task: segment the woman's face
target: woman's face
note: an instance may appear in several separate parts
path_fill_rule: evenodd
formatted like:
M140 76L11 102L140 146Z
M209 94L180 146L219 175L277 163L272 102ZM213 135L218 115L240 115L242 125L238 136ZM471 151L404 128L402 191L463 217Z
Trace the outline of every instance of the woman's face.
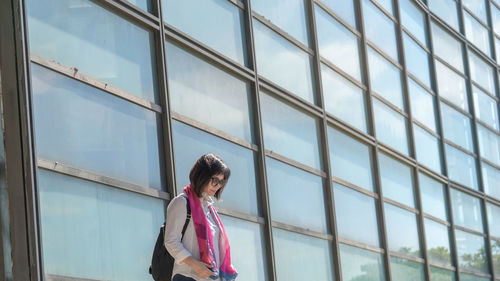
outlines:
M215 193L220 189L223 184L224 180L224 175L222 174L218 174L211 177L211 178L203 188L201 193L205 192L210 196L215 196Z

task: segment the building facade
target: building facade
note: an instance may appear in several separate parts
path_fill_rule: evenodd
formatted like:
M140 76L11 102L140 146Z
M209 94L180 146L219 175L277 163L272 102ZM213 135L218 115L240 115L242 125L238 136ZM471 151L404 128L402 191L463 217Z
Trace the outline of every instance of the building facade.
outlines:
M218 208L230 239L233 262L239 273L238 281L342 280L347 281L500 281L500 125L499 121L500 1L494 0L144 0L7 0L0 2L0 88L3 132L0 158L0 280L128 281L152 280L147 271L158 230L165 218L167 203L187 185L189 169L200 155L211 152L222 156L233 172Z

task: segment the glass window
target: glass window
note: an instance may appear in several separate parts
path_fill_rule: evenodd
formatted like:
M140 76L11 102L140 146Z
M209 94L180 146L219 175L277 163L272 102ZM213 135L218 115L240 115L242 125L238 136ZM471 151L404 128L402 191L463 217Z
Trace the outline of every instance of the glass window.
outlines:
M473 85L472 87L474 103L474 107L477 118L486 123L494 129L499 130L498 112L496 104L496 101L481 90Z
M463 47L462 43L449 33L442 28L436 23L432 22L431 26L432 30L434 53L454 67L459 71L463 73L464 72L463 59ZM446 1L440 0L433 0L432 2L444 2ZM453 0L449 0L453 2Z
M428 255L429 259L434 262L451 265L451 257L449 235L447 226L426 218L424 218L425 229L426 235L425 234Z
M495 273L496 274L500 273L500 241L490 240L491 246L491 251L492 257L493 269ZM497 278L496 278L497 280L499 279Z
M459 29L458 15L457 12L458 10L456 1L452 0L427 0L430 10L442 19L449 25L453 28L458 31Z
M338 235L341 237L355 241L379 247L379 241L377 221L377 214L374 199L361 193L338 184L334 184L335 211L336 212Z
M404 259L393 257L390 258L391 264L391 274L392 280L402 280L421 281L425 281L424 272L424 268L423 264L418 263Z
M416 215L412 213L388 203L384 203L385 214L387 231L387 235L389 250L403 254L420 257L420 250ZM397 278L394 280L401 280Z
M381 181L384 196L388 198L399 202L414 208L413 182L411 168L396 160L382 153L379 153L379 161Z
M408 71L417 77L422 83L431 88L431 85L429 69L429 57L426 51L419 46L416 42L405 33L403 33L404 46L405 50L405 60L407 67Z
M401 12L401 19L403 26L417 38L423 45L427 46L426 32L425 15L411 0L401 0L399 1Z
M435 60L436 72L438 88L438 92L440 96L446 99L452 103L456 105L465 111L468 111L468 107L466 87L464 78L441 63L437 60Z
M487 216L489 228L489 231L490 235L495 237L500 238L500 207L496 205L494 205L490 203L486 203L487 212Z
M165 217L163 200L157 199L83 180L44 170L38 170L38 180L40 191L40 209L42 228L42 236L44 267L45 273L79 278L117 281L122 280L147 280L151 278L147 271L151 260L152 244L155 240L161 225ZM120 235L116 235L119 229Z
M415 142L416 150L416 159L423 164L428 167L440 173L441 173L441 157L439 141L436 137L431 134L417 125L415 123L413 126Z
M437 218L447 221L448 217L446 207L444 184L441 183L429 177L422 173L419 173L419 182L421 194L422 206L423 211Z
M328 126L328 137L331 167L333 176L338 177L365 189L372 191L374 191L372 173L370 152L370 148L369 146L354 139Z
M314 103L314 94L312 74L311 57L299 48L287 40L268 28L257 20L253 20L253 26L255 41L255 49L258 69L259 73L268 78L280 86L304 99L309 102Z
M355 35L318 6L315 4L315 15L316 21L318 42L320 55L324 57L340 68L348 74L361 82L361 75L359 57L359 41L356 35Z
M485 241L483 237L472 234L459 230L455 230L457 257L458 255L459 265L460 267L469 270L482 273L488 273L486 254L485 247Z
M464 22L465 32L466 38L479 48L483 52L488 56L490 56L490 50L488 30L467 12L464 11L463 16L464 14Z
M496 54L500 54L500 40L496 37L494 37L494 41L495 49ZM497 55L496 61L498 65L499 63L500 65L500 56Z
M468 53L470 64L470 68L471 78L485 89L491 93L495 93L494 78L495 71L492 66L487 63L474 53L469 50Z
M329 112L350 124L356 128L364 132L367 132L367 124L365 97L363 90L359 88L348 80L336 72L325 65L321 63L321 71L323 92L325 100L325 109Z
M440 268L430 266L430 281L455 281L455 275L454 271L452 271Z
M463 6L469 9L475 15L481 20L486 23L487 20L485 0L462 0L462 2Z
M479 232L483 232L483 228L481 206L480 199L466 194L452 188L450 194L453 211L453 216L455 224L460 226L472 229Z
M256 0L252 0L252 9L259 14L263 16L272 23L292 36L307 46L309 45L308 34L308 28L305 3L305 0L280 0L276 1Z
M403 94L401 86L401 73L399 69L380 55L376 51L369 47L368 50L368 60L372 90L377 93L385 99L401 109L404 110L404 105Z
M408 80L409 93L411 102L411 108L413 117L422 123L428 128L435 132L436 132L436 121L435 114L434 97L423 88L410 78Z
M275 255L276 272L278 281L290 281L317 280L334 281L333 264L333 257L331 251L331 244L329 241L291 232L275 228L273 228Z
M483 162L482 165L482 171L484 188L484 192L489 195L498 199L500 199L500 170L497 169Z
M167 23L180 30L233 60L243 65L246 65L246 49L244 21L244 12L235 5L227 1L219 0L209 0L205 1L187 0L180 1L172 0L162 0L163 13L164 19Z
M460 273L460 280L463 281L490 281L490 278L478 277L480 276L470 274L462 273Z
M368 41L369 40L376 44L383 51L396 61L398 61L398 57L396 41L396 34L395 29L394 22L390 19L384 14L369 0L363 0L362 4L363 8L363 14L365 30Z
M251 118L250 114L251 110L250 91L248 84L170 43L166 42L170 106L171 110L240 138L249 142L253 142Z
M380 101L374 98L373 99L373 104L375 120L375 127L377 134L378 139L406 155L408 155L407 130L406 118Z
M478 135L479 147L481 156L494 163L500 166L500 136L486 128L481 125L477 124Z
M217 203L223 207L257 216L259 213L257 204L256 183L255 167L254 166L255 161L253 152L240 146L194 128L177 121L172 121L174 153L175 155L175 163L177 186L177 191L182 192L184 186L189 185L189 173L191 168L199 157L207 153L214 153L222 157L223 161L231 168L231 176L223 192L222 199L226 198L229 200L223 200Z
M322 0L323 3L349 24L353 27L356 27L356 20L354 4L353 0Z
M158 102L154 52L154 38L153 33L132 23L91 1L85 0L70 1L60 0L29 0L26 5L28 14L30 52L69 67L74 67L83 73L143 98Z
M34 98L34 116L36 132L37 157L48 160L57 161L70 166L91 171L114 178L120 179L148 187L160 189L164 186L160 170L159 134L158 129L159 117L156 113L63 75L57 73L35 64L31 64L33 94Z
M377 281L385 281L384 259L381 254L361 249L351 246L339 244L340 251L342 274L342 279L346 281L360 281L364 280Z
M273 220L324 233L328 232L327 227L323 191L323 182L321 177L314 175L271 158L266 157L266 166L269 190L269 198ZM300 205L295 203L300 201Z
M493 29L495 33L500 34L500 9L498 9L492 2L490 5L491 9L492 23Z
M448 174L450 179L460 183L474 189L478 190L477 176L476 173L476 165L474 157L461 151L450 145L446 144L445 146L447 162Z
M376 0L382 7L392 15L394 14L393 11L393 5L392 0Z
M316 119L297 110L262 92L260 98L262 113L262 121L263 125L264 141L266 148L317 169L321 169L320 156L320 150L317 137L318 122Z
M443 134L446 139L450 140L454 143L470 151L473 151L472 135L471 124L471 120L466 116L455 110L451 107L442 102L441 101L441 105L443 128Z
M266 255L265 253L262 228L259 224L253 223L227 216L220 215L227 233L231 248L231 261L238 272L238 280L246 281L263 280L267 280L266 275L265 263Z

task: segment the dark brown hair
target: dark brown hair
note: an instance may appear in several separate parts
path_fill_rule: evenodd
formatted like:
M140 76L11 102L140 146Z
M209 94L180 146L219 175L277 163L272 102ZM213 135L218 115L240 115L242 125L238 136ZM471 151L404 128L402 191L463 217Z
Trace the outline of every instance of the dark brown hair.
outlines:
M193 166L190 171L189 177L191 186L198 197L201 197L202 189L209 182L213 176L221 174L224 176L224 183L218 190L215 194L216 199L220 199L223 190L231 173L230 169L224 162L220 156L209 153L211 154L206 154L200 157Z

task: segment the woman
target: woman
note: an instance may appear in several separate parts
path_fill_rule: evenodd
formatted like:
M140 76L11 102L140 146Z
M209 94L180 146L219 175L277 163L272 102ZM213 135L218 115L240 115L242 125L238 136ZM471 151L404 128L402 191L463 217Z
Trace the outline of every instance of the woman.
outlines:
M213 198L219 199L230 175L230 170L219 156L212 154L207 154L200 157L191 169L189 174L190 184L184 188L184 193L174 198L168 205L165 235L165 246L175 260L172 281L182 281L207 280L230 281L235 280L237 273L231 264L229 244L225 230L213 205ZM187 201L191 210L191 219L187 226L184 236L181 241L182 231L187 215Z

